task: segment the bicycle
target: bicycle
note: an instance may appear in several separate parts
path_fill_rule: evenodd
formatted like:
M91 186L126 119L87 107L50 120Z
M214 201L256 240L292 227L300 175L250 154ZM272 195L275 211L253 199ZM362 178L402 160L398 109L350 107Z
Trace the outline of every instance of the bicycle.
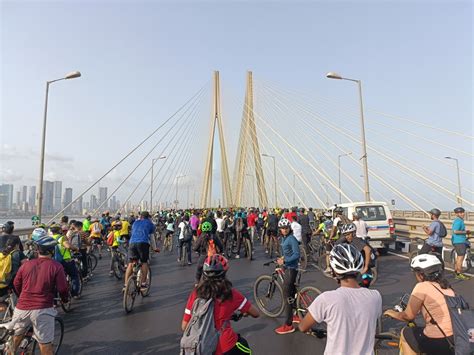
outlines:
M275 253L275 256L279 256L280 254L280 246L279 239L277 235L272 235L267 237L268 239L268 255L270 259L273 259Z
M64 302L59 295L59 293L57 293L57 295L54 300L56 306L58 302L65 313L70 313L72 310L72 297L71 288L72 288L70 276L66 274L66 279L68 287L68 301Z
M126 270L126 258L127 260L125 253L117 249L118 250L112 250L112 270L114 274L115 277L119 280L121 280Z
M309 259L316 265L319 265L319 261L321 257L326 255L325 244L324 237L321 235L316 235L311 238L310 244L309 242L307 246Z
M151 271L150 267L147 274L146 283L146 288L142 288L141 281L141 269L142 263L139 261L133 261L133 270L132 274L128 280L124 292L123 301L123 305L126 313L130 313L133 309L134 304L136 296L140 293L142 297L148 296L150 291L152 275L151 276Z
M11 329L13 325L9 322L0 324L0 354L8 354L13 353L13 342L14 330ZM26 332L23 339L20 344L19 347L15 353L27 355L32 354L39 354L40 351L38 343L34 337L33 327L30 327ZM53 353L58 354L64 335L64 324L62 319L56 315L54 327L55 331L53 343Z
M257 278L254 285L254 297L257 307L266 315L273 318L279 317L284 310L286 302L283 295L284 269L277 265L271 275L262 275ZM298 274L295 283L295 287L296 291L293 302L296 301L296 309L298 316L302 319L307 314L307 309L313 301L322 292L318 289L311 286L306 286L300 289L299 286L301 280L302 270L298 270ZM268 266L271 264L277 264L275 259L264 264L264 266Z
M171 253L173 248L173 232L168 231L166 235L165 236L163 243L163 251L166 252Z
M252 242L249 234L247 233L242 233L241 237L244 248L244 254L246 258L250 261L252 260L253 256L253 251Z
M416 256L419 255L421 249L425 243L426 241L425 239L418 237L414 237L416 238L413 238L416 244L416 249L409 254L409 263L411 264L412 259ZM431 245L430 252L437 253L437 247Z
M7 295L3 296L1 302L3 303L4 309L2 312L0 323L4 323L9 321L12 319L16 302L16 298L15 294L13 290L9 289Z
M308 258L307 254L306 249L303 243L299 243L299 248L300 256L299 263L299 267L301 270L306 271L307 267Z
M474 261L474 256L471 252L471 248L469 240L469 238L466 242L467 246L466 253L462 264L462 268L461 272L465 273L470 271L472 269L472 265ZM450 254L450 260L453 266L455 263L457 257L457 253L454 247L453 248Z

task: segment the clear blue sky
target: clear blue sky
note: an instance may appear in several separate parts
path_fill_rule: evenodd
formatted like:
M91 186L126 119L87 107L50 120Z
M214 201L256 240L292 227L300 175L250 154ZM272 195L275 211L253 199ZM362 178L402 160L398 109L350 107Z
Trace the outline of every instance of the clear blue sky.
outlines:
M355 88L348 83L329 81L323 77L330 69L364 81L365 106L437 126L472 134L472 5L470 1L368 2L321 1L317 2L137 2L58 2L2 1L1 6L1 133L0 182L30 185L36 184L44 97L45 81L60 77L71 70L81 70L83 78L52 84L48 120L46 177L64 180L64 186L74 186L75 194L107 169L210 79L213 70L220 70L226 117L226 134L233 163L244 94L246 69L253 70L255 78L276 82L280 87L312 92L356 104ZM200 136L194 143L197 153L191 171L200 187L208 116L203 115ZM472 153L472 141L459 142L454 138L446 138L447 143ZM134 164L129 163L105 184L111 189ZM460 156L460 162L468 170L473 171L472 157ZM472 190L472 175L463 175L463 181ZM392 146L393 155L401 152L397 146ZM450 208L446 201L439 202ZM454 178L450 171L445 175Z

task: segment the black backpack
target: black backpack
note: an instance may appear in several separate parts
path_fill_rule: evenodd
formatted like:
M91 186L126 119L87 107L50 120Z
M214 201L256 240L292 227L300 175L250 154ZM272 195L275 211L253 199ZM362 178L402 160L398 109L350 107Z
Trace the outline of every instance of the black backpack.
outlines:
M191 240L193 236L193 232L189 222L185 222L184 221L185 225L183 229L183 239L186 243L187 242Z
M439 234L441 238L443 238L447 236L447 230L445 226L442 222L438 220L438 222L440 226L440 232Z

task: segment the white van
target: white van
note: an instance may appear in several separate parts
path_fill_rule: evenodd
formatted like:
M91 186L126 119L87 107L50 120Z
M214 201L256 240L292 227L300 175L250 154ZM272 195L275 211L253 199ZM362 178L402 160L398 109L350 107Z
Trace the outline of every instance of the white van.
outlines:
M361 219L363 219L367 224L369 228L368 235L370 238L370 245L374 248L380 249L387 248L389 244L394 242L394 234L395 230L392 216L387 204L388 203L372 201L370 202L358 202L338 204L337 206L343 208L344 212L343 212L348 218L352 220L352 213L357 212ZM330 208L331 213L336 206L334 206Z

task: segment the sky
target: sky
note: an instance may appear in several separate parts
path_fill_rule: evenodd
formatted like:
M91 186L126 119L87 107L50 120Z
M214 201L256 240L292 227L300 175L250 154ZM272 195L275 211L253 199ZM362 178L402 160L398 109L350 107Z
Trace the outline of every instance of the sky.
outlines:
M325 72L334 71L363 81L367 123L381 118L370 109L403 117L432 126L473 135L472 98L472 5L470 1L215 1L172 2L156 1L2 1L0 5L1 41L1 72L0 183L12 183L17 186L37 184L46 81L62 77L70 71L81 70L82 78L54 83L50 86L47 129L45 179L63 180L63 187L74 187L74 197L87 188L205 85L205 93L200 101L193 138L186 147L191 152L188 165L169 163L169 176L188 175L180 182L199 195L204 168L211 104L211 78L214 70L220 70L222 102L229 166L233 174L245 88L246 70L253 70L257 88L269 82L284 90L292 90L344 103L343 107L357 108L357 90L351 83L325 79ZM385 118L383 122L470 153L458 155L461 166L472 174L462 172L465 199L473 200L473 140L444 135L404 122ZM101 184L113 190L146 153L138 153L111 173ZM418 142L417 137L389 134L401 144L389 144L381 137L367 132L368 141L383 145L395 156L408 156L402 147L406 141ZM157 149L116 194L123 201L148 170ZM412 160L455 181L455 169L429 161L420 156ZM374 158L372 163L403 185L412 184L411 180L392 167L383 165ZM444 197L432 194L432 186L414 187L443 208L451 208L453 203ZM424 142L418 149L441 156L458 154L444 147ZM155 137L149 142L149 147L161 140L185 140L184 127L172 129L173 138ZM219 164L216 158L213 199L219 198ZM327 114L336 120L341 116L342 108L332 106ZM174 189L173 181L163 181L164 189ZM359 179L360 174L355 164L351 171ZM144 184L132 201L142 196ZM331 175L335 180L337 171L331 169ZM334 189L330 198L338 197ZM362 198L354 192L353 199ZM274 153L267 145L264 150ZM305 169L301 163L296 169Z

